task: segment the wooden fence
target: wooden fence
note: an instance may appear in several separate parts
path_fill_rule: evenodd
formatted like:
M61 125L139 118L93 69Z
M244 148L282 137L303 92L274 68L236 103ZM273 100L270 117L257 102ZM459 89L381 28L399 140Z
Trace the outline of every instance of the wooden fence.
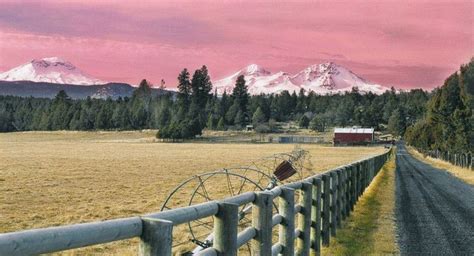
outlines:
M143 216L80 224L0 234L0 255L26 255L48 253L139 237L141 240L138 251L139 255L172 255L172 231L174 226L214 215L214 238L212 246L201 251L196 255L236 255L240 246L250 242L253 255L320 255L321 246L329 246L331 237L335 236L343 220L349 216L359 198L390 156L392 149L383 154L340 167L308 178L304 180L277 187L271 190L258 192L248 192L219 201L213 201L187 207L174 209ZM252 203L252 225L238 233L238 206ZM278 205L278 211L274 212L274 205ZM274 236L278 236L278 241L274 242ZM300 193L297 198L294 193Z
M474 170L473 156L471 152L458 153L454 153L447 151L448 152L443 152L439 150L417 150L420 152L424 155L427 156L445 161L457 166L464 168L471 169L469 170Z

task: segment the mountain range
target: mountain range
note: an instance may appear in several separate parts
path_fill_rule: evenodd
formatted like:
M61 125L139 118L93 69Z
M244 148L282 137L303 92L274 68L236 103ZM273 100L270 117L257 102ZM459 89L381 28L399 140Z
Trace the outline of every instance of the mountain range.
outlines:
M333 62L312 65L295 74L291 74L283 71L273 73L256 64L249 65L228 77L215 81L213 84L219 94L226 92L231 93L238 76L243 75L245 79L250 94L273 93L279 93L285 90L290 92L303 90L307 92L313 91L317 94L327 94L351 91L353 87L357 87L360 92L370 92L380 94L389 88L368 81L360 77L351 71Z
M64 90L70 97L75 99L91 97L92 98L100 98L104 99L110 97L115 99L119 97L130 97L136 88L131 85L126 83L106 82L95 78L85 73L69 62L57 57L36 59L0 74L0 95L11 95L25 97L30 97L53 98L60 90ZM152 88L152 94L157 95L169 92L162 89Z
M135 87L125 83L109 83L93 77L85 73L69 62L57 57L52 57L31 61L0 74L0 95L8 95L42 97L54 97L59 90L64 90L73 98L81 98L90 97L95 98L120 97L131 96ZM217 90L218 94L231 93L238 76L243 75L251 95L262 94L280 93L285 90L298 92L302 89L306 92L312 91L318 94L331 94L351 91L354 86L362 92L382 93L389 88L365 80L349 70L332 62L326 63L312 65L295 74L291 74L283 71L273 73L258 65L252 64L240 70L225 78L213 81L213 87ZM152 88L154 94L166 93L163 89Z

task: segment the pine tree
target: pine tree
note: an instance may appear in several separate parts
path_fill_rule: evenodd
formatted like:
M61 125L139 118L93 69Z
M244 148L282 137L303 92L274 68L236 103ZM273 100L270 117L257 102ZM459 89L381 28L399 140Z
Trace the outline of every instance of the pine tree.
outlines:
M191 94L192 100L200 109L204 108L208 100L211 96L212 85L210 77L208 74L207 66L203 65L201 69L196 70L192 77L191 86Z
M225 118L221 117L218 122L217 126L217 130L222 131L226 130L225 129L225 124L224 119Z
M389 119L388 124L388 129L391 134L398 136L403 136L405 129L406 124L405 123L405 119L403 113L401 109L395 109Z
M245 124L245 118L244 113L240 110L239 110L236 115L234 120L234 124L239 128L242 129Z
M260 124L265 122L266 120L266 118L261 108L259 106L254 113L252 118L252 122L255 127Z
M72 118L71 114L68 114L69 108L72 104L72 100L66 93L64 90L60 90L54 99L51 106L51 114L49 120L50 124L48 126L53 130L63 130L68 129L69 123Z
M249 97L248 88L246 84L246 82L243 75L241 75L237 77L236 83L231 96L236 104L238 104L239 108L240 111L245 115L247 112L247 106L249 101Z
M305 115L302 115L302 116L299 121L299 127L302 128L308 128L310 122L309 118Z
M190 75L187 69L185 67L180 73L178 77L178 96L177 94L178 101L178 105L181 107L186 109L189 105L190 97L192 89L191 88Z
M315 130L313 131L324 132L326 131L327 124L327 120L323 117L325 116L319 116L317 115L311 120L309 125L310 129Z
M206 125L207 129L212 130L214 130L215 126L215 120L213 116L213 114L209 114L208 117L207 123Z

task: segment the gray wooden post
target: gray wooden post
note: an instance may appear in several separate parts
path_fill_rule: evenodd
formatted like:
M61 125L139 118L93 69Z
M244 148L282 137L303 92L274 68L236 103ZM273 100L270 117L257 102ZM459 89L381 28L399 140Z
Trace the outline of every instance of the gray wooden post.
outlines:
M313 196L313 205L311 213L312 224L311 243L311 255L319 256L321 251L321 191L322 187L320 178L315 178L313 181L313 188L312 192Z
M322 245L325 246L329 246L330 240L330 175L326 174L325 173L322 177L324 192L322 196L323 198L322 224Z
M346 217L349 217L350 215L352 203L352 169L353 169L352 165L349 165L346 170L346 198L347 202L346 209Z
M268 192L258 192L252 206L252 224L256 231L256 236L252 239L251 244L252 255L271 255L272 239L272 206L273 208L272 199L272 193Z
M368 184L370 184L374 175L375 168L374 167L374 159L370 159L369 162L369 180Z
M351 181L352 183L351 177L352 169L352 165L351 165L346 168L346 177L345 175L346 183L346 217L348 217L350 216L351 206Z
M312 199L312 191L313 185L308 182L302 182L300 201L300 205L302 206L299 216L298 225L298 229L300 230L300 234L297 238L297 244L296 255L305 256L309 255L310 248L311 244L310 245L311 239L310 241L311 221Z
M361 196L364 193L365 189L367 186L367 178L368 164L367 160L364 160L363 165L363 174L362 178L363 180L362 185L363 183L362 187Z
M282 246L282 250L280 255L285 256L294 256L294 246L295 220L294 222L295 214L294 209L295 205L294 200L294 189L286 187L282 187L280 196L279 201L279 214L282 215L283 219L279 226L279 242Z
M342 170L338 169L340 170L336 170L335 172L337 179L336 190L337 188L336 201L336 222L337 228L340 228L342 223L342 178Z
M330 228L332 236L336 236L337 220L337 214L338 208L337 201L337 193L338 195L337 186L338 183L337 178L337 173L333 171L330 173L331 177L331 208L330 206L331 212L331 228Z
M360 195L361 185L361 174L362 166L361 162L359 162L356 164L355 183L355 187L356 191L355 192L356 198L355 203L357 202Z
M358 169L357 164L353 164L352 166L351 175L351 211L355 210L354 209L354 206L357 200L357 190L356 181L357 167Z
M227 203L219 203L218 205L219 209L217 213L214 218L214 236L213 247L216 251L218 255L227 255L232 256L237 255L238 248L237 245L238 221L239 221L239 207L237 204Z
M359 192L359 197L361 196L364 189L364 175L365 165L365 161L364 161L360 163L359 170L359 189L358 194Z
M139 256L154 256L171 255L172 251L172 236L173 224L171 221L149 218L142 218L142 222L143 226L142 234L140 238L139 251Z
M348 167L344 167L342 170L341 174L342 184L342 190L341 213L341 217L344 221L347 215L347 208L348 204L347 195L348 187L347 189L348 184L347 179L348 169L349 171Z

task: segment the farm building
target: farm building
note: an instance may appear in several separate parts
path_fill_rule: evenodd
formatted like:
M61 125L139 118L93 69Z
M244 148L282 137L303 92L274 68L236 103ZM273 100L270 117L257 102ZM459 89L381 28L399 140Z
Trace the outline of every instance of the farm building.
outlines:
M351 128L335 128L334 133L334 145L358 145L369 144L374 141L374 128L365 128L353 127Z

